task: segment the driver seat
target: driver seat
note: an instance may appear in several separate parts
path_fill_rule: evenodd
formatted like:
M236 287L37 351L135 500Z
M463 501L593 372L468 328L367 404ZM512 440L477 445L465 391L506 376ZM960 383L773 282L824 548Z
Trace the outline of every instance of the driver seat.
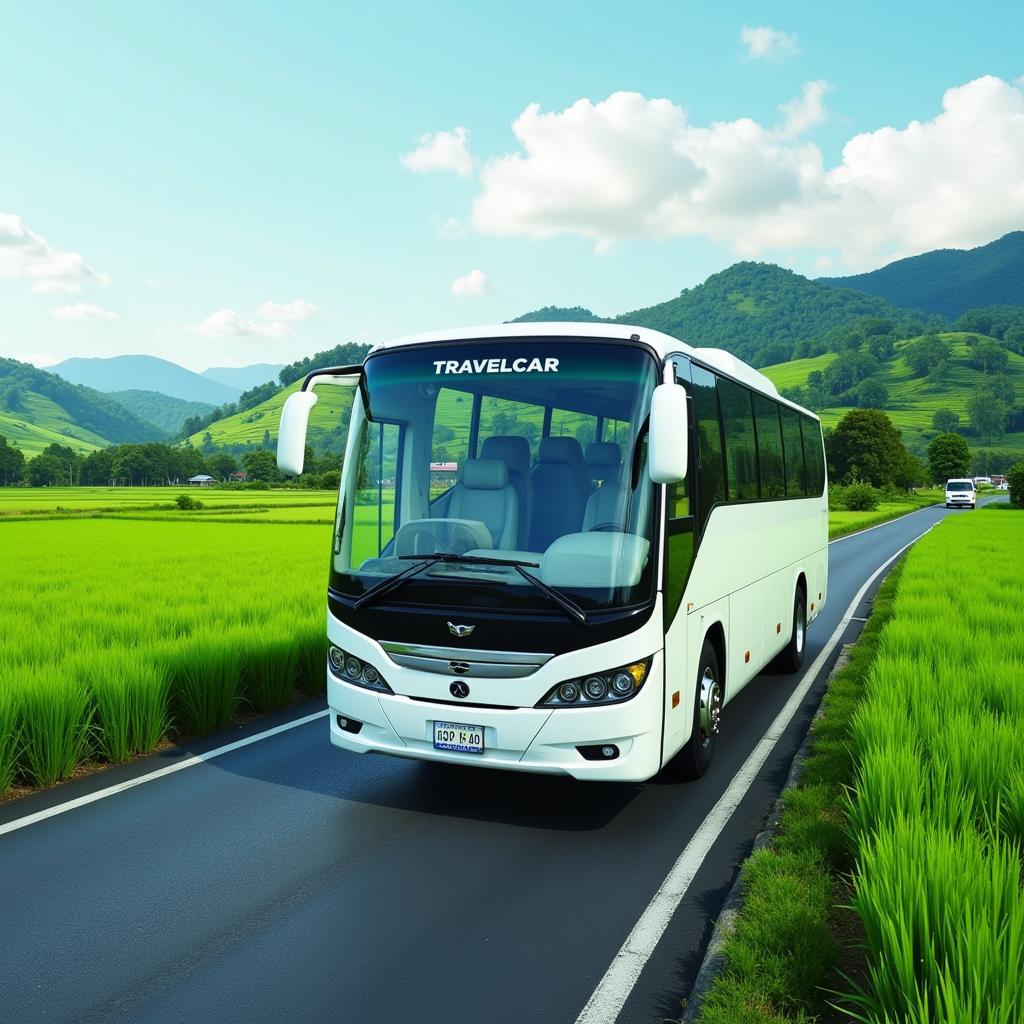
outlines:
M495 548L511 550L516 548L519 514L518 495L510 483L507 464L499 459L471 459L464 462L461 481L452 489L447 511L448 518L481 521L490 533Z
M585 452L585 462L589 477L601 483L587 499L581 528L582 532L587 532L595 526L606 523L616 523L625 531L626 509L629 492L622 482L622 455L620 446L613 442L595 442L588 445Z

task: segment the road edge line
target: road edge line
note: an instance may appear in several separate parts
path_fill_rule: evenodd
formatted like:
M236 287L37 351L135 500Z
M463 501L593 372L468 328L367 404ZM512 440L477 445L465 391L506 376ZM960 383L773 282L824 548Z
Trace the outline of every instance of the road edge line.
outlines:
M161 768L146 774L84 795L0 825L0 837L42 821L194 766L311 722L328 715L329 708L317 712L222 746Z
M763 765L795 715L808 691L817 679L852 619L854 613L872 584L886 569L937 524L932 524L893 554L874 571L856 593L830 637L766 732L734 776L730 784L693 835L636 923L576 1020L576 1024L615 1024L624 1005L704 860L757 776Z

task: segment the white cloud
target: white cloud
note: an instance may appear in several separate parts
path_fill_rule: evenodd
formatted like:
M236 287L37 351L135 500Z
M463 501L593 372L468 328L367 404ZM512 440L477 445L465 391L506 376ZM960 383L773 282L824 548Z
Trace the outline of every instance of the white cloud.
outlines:
M439 131L435 133L428 133L420 137L418 147L413 151L400 156L401 163L410 170L420 173L437 170L451 171L462 177L469 176L474 170L474 161L468 149L469 133L465 127L459 126L452 131Z
M289 303L275 303L271 301L264 302L257 309L258 314L266 320L275 322L290 321L299 321L307 319L319 311L318 307L301 299L297 299Z
M0 277L30 279L33 283L33 290L40 293L77 292L86 284L107 285L110 280L108 275L98 273L86 263L85 259L79 253L55 248L42 237L27 227L19 215L0 213Z
M805 82L801 96L781 105L779 109L785 119L779 129L779 134L788 137L796 136L824 122L828 118L823 101L825 93L831 88L825 80Z
M484 272L478 269L472 269L465 275L456 279L451 286L452 293L457 296L480 296L492 290L492 286Z
M752 27L743 25L740 32L740 41L745 46L747 59L758 59L781 62L799 53L799 49L796 35L767 26Z
M121 318L119 314L96 305L79 302L77 303L53 309L51 315L58 319L67 321L78 320L116 320Z
M290 333L289 327L283 323L261 323L248 320L231 308L223 308L210 315L198 325L189 329L206 337L254 337L277 338L284 337Z
M942 246L972 246L1024 224L1024 96L1019 88L990 75L946 91L941 112L931 120L862 133L846 142L841 162L828 168L819 147L798 135L824 120L825 82L808 82L799 98L781 106L782 123L771 129L747 117L703 127L689 123L683 108L669 101L621 91L596 104L583 98L561 112L543 113L537 103L527 107L512 125L521 150L488 162L480 172L481 190L473 206L473 226L483 234L539 238L573 234L592 240L598 252L623 239L701 236L724 242L746 257L804 248L831 255L849 269L865 269L885 260Z
M445 239L453 239L463 237L467 234L467 227L464 221L456 217L449 217L442 222L437 223L437 229L439 236Z

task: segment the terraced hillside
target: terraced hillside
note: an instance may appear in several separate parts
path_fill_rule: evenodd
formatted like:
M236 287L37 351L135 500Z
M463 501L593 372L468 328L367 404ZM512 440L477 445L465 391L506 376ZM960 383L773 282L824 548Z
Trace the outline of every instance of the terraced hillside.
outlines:
M954 332L939 335L951 343L950 367L945 379L935 384L915 375L901 353L914 339L897 343L894 358L884 363L875 378L888 389L889 395L884 410L903 433L904 441L914 450L921 451L933 435L932 416L939 409L949 409L960 415L961 426L970 426L967 402L985 380L985 375L967 364L971 351L967 343L968 334ZM813 371L824 371L837 357L834 352L766 367L762 371L781 389L806 386L808 375ZM1011 456L1024 454L1024 431L1009 432L996 443L983 443L972 437L967 437L972 446ZM1024 358L1011 352L1006 373L1015 384L1015 409L1024 406ZM824 427L834 426L850 407L826 407L819 411Z
M159 440L166 436L161 429L125 408L106 395L85 387L71 384L59 377L15 360L0 359L0 435L30 458L54 442L69 446L78 452L87 453L114 443Z

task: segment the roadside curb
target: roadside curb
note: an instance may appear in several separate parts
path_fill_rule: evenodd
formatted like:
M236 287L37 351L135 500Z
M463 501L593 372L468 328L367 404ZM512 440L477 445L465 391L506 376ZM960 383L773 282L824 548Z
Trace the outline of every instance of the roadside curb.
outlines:
M743 906L745 895L741 869L749 856L768 845L778 833L780 818L788 791L799 784L806 758L809 752L815 723L824 714L824 700L815 712L806 734L795 754L783 788L770 809L764 827L756 835L750 852L741 864L735 880L724 901L692 988L685 1002L685 1011L678 1024L692 1024L696 1020L705 997L715 981L724 971L727 965L722 949L735 930L736 920ZM850 643L842 645L836 662L826 681L826 691L836 674L843 670L849 660Z

